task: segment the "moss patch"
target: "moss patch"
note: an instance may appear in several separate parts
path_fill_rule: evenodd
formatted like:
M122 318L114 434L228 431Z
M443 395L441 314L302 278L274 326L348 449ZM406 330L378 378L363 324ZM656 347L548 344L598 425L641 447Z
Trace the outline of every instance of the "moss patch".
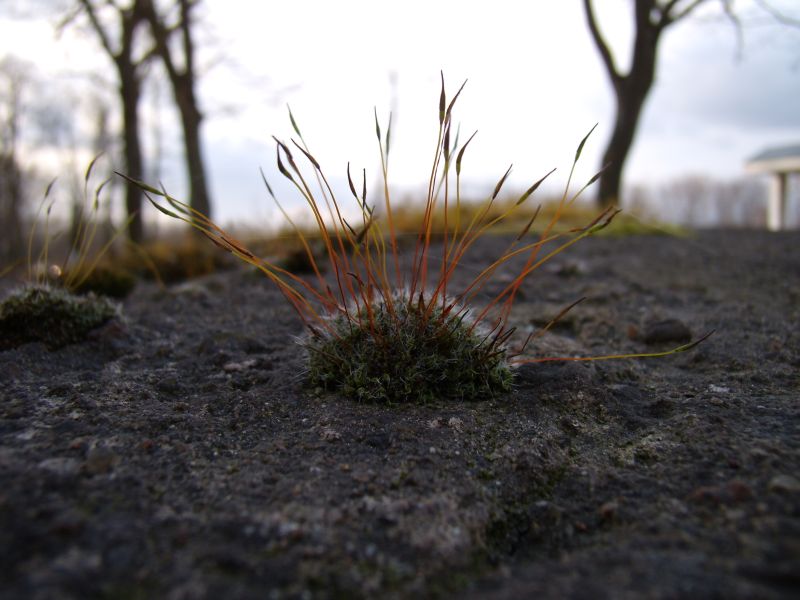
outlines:
M42 342L51 350L85 340L88 333L118 315L118 307L109 300L92 295L79 297L63 290L46 287L35 286L21 289L10 296L0 304L0 349L7 349L31 342Z
M384 301L371 306L372 319L364 307L357 317L338 316L333 319L331 332L309 337L304 343L308 353L310 383L317 388L339 392L346 396L363 401L392 402L424 402L445 399L477 399L495 396L510 390L513 376L506 362L506 350L492 344L478 329L472 330L470 321L453 311L446 315L437 306L426 317L424 308L402 296L394 298L391 309Z

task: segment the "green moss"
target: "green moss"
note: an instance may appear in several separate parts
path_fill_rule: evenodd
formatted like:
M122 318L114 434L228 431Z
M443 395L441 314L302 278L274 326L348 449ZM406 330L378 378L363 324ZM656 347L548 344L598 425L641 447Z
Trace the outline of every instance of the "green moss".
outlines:
M94 293L98 295L119 299L127 297L136 285L136 278L129 272L121 268L103 267L98 267L91 271L88 275L79 285L75 286L73 291L78 294L82 294Z
M393 311L383 301L372 306L372 327L364 307L358 316L339 315L332 320L332 332L312 336L303 343L308 352L310 384L320 389L334 391L358 400L376 402L426 402L444 399L478 399L493 396L511 390L512 374L507 364L505 350L494 345L476 330L471 331L471 323L452 312L446 316L437 306L426 318L424 308L400 295L393 302Z
M51 350L85 340L88 333L118 315L118 307L107 299L97 297L92 294L81 297L73 295L64 290L40 286L34 286L21 289L4 300L0 305L0 349L14 348L25 343L38 341L43 343Z

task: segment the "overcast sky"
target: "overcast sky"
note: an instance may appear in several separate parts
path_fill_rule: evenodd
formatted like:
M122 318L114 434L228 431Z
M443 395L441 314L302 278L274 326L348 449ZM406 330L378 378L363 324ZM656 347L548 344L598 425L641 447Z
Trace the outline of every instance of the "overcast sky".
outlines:
M515 163L511 184L522 188L555 166L565 176L579 139L596 123L600 123L582 161L580 176L587 179L599 165L601 152L612 125L612 94L598 56L588 34L580 0L479 1L459 0L253 2L245 0L207 0L198 12L216 41L202 52L202 62L210 67L199 87L207 117L203 131L217 217L224 221L254 213L265 219L271 214L257 171L261 165L277 183L270 136L291 137L285 104L289 102L309 145L331 178L342 182L347 161L374 181L378 174L377 143L374 136L373 107L384 120L391 107L395 112L390 180L401 190L419 189L426 180L436 138L439 71L443 70L451 95L468 78L456 115L464 134L479 130L464 161L464 175L477 189L490 189L509 164ZM667 30L660 51L657 76L625 174L629 183L657 184L690 173L728 179L742 176L743 161L765 146L800 142L800 31L777 27L748 1L735 2L745 21L743 46L739 49L731 22L719 17L718 5ZM10 53L32 61L44 76L75 81L77 73L93 69L113 81L110 64L91 37L70 33L54 38L53 18L22 22L5 19L0 1L0 57ZM601 23L622 65L626 65L632 33L629 0L596 0ZM180 164L180 142L170 114L162 116L167 135L168 164ZM181 173L169 168L162 174L170 190L183 191ZM772 3L797 14L795 0Z

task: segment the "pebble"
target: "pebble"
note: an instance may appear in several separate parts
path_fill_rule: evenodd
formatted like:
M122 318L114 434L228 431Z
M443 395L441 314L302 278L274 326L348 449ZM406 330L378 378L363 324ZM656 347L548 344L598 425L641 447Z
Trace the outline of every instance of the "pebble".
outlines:
M580 276L588 274L590 270L586 262L578 260L570 260L560 264L556 264L550 269L558 276L566 278Z
M659 321L647 323L642 334L642 341L646 344L656 344L669 342L682 343L689 342L692 336L691 332L687 325L681 321L676 319L668 319Z
M735 502L742 502L750 499L753 497L753 493L750 487L744 482L740 480L731 480L725 487L725 489L730 498Z
M86 460L83 466L84 470L88 473L94 475L107 473L113 469L119 458L114 452L107 448L102 446L95 446L88 451Z
M75 509L70 508L59 514L53 520L49 529L51 533L66 536L74 535L80 532L85 524L85 518L82 513Z
M742 481L738 480L733 480L724 484L698 487L688 496L688 500L698 503L723 504L739 503L749 500L753 497L753 493L750 487Z
M768 491L782 493L795 493L800 492L800 481L790 475L780 474L773 477L768 484Z
M80 469L80 463L76 458L62 457L53 457L40 461L37 466L41 469L48 471L53 474L61 476L69 476L76 475Z
M619 502L616 500L613 500L606 502L599 507L598 512L599 517L604 521L610 521L614 520L617 514L619 507Z
M98 554L82 550L76 547L70 547L67 551L55 558L52 562L52 566L56 569L75 574L80 573L84 574L98 572L102 565L102 557Z
M463 422L461 418L455 417L451 417L448 421L448 426L458 432L461 432L463 428Z
M330 427L324 427L320 432L320 438L325 441L331 442L339 440L342 438L342 435L337 431Z
M29 441L33 439L36 434L36 429L28 429L23 431L16 434L15 436L17 440L24 441Z
M237 372L247 370L252 368L256 366L259 360L256 359L249 359L239 362L231 361L222 366L225 372Z

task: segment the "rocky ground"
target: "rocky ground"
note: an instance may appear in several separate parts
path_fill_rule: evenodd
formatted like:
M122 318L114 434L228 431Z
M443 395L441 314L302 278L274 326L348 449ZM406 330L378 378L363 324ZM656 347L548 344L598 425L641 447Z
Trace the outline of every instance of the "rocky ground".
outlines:
M525 285L512 318L521 329L542 324L580 296L585 300L531 351L538 356L652 351L677 345L657 338L716 332L694 351L661 359L591 363L549 363L519 367L513 393L485 401L388 406L360 404L331 395L316 396L303 387L303 353L294 341L303 329L274 287L247 270L223 273L165 289L141 283L123 306L124 319L97 330L87 342L51 351L36 342L0 353L0 597L11 599L467 597L472 598L795 598L800 588L800 234L726 231L681 238L646 236L588 239L535 274ZM502 240L487 237L466 262L467 271L505 246Z

